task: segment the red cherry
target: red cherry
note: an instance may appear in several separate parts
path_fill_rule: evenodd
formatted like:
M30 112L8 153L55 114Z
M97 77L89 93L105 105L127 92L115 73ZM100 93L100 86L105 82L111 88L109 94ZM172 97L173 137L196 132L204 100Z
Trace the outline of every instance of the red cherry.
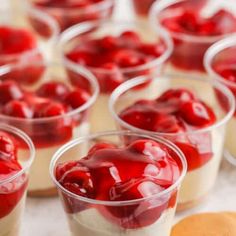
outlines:
M140 48L140 52L156 57L158 57L164 53L166 49L166 46L162 43L145 43L141 44Z
M110 93L115 89L123 82L124 82L124 76L118 66L114 63L107 63L102 66L103 69L107 70L107 72L103 73L98 72L97 74L97 78L99 79L100 90L105 93Z
M120 49L116 51L111 55L111 56L115 62L116 63L121 67L124 68L128 67L132 67L140 65L142 61L143 56L136 51L135 50L127 49Z
M6 26L1 26L0 29L0 43L1 47L0 50L0 54L13 54L22 53L22 52L36 48L37 45L36 40L33 34L27 30L8 27Z
M73 168L77 166L77 161L70 161L72 162L65 163L61 163L57 165L56 170L56 179L60 182L61 179L64 178L64 175Z
M19 100L23 98L23 93L19 86L18 86L16 82L12 81L9 80L9 81L2 82L0 85L0 102L1 104L5 104L10 101L13 100Z
M113 149L118 147L115 145L116 144L105 142L107 143L103 142L102 143L98 143L91 147L88 153L90 155L94 154L96 151L103 149Z
M130 149L143 154L148 155L152 153L156 153L154 154L157 155L157 159L163 158L163 155L166 156L166 150L164 151L157 142L151 140L147 140L143 139L145 140L138 140L132 143L129 147Z
M2 132L0 132L0 161L7 161L15 159L16 149L15 145L12 139L6 133Z
M44 83L36 92L37 95L42 97L51 98L58 100L63 100L68 93L69 93L69 89L64 83L60 82L46 82L48 83Z
M195 99L195 98L194 94L190 91L186 89L182 88L178 89L170 89L163 93L157 100L157 101L161 101L165 102L172 99L177 99L181 101L182 102L190 101Z
M158 201L157 199L153 198L152 202L147 201L141 202L138 204L133 204L120 207L107 207L108 213L105 212L105 216L111 214L113 220L123 227L127 229L136 229L140 227L144 227L153 224L157 220L158 220L168 205L168 198L163 198L162 201ZM138 180L133 180L125 182L118 184L112 188L111 193L110 199L114 201L121 201L128 200L141 199L147 197L152 196L159 193L165 189L150 181L146 180L140 180L136 179Z
M199 127L210 125L214 123L216 119L214 112L208 106L202 102L192 101L188 101L190 102L183 103L181 107L180 108L180 116L189 124L195 126L201 126Z
M114 50L114 49L119 47L120 46L120 42L118 38L114 36L108 36L110 35L106 36L101 39L99 44L101 47L102 48L106 50Z
M88 169L84 166L78 162L77 163L75 167L73 162L72 164L73 168L72 168L65 173L62 177L60 181L63 185L66 188L71 191L72 189L73 191L73 193L86 197L92 198L94 194L94 188L92 179Z
M154 130L158 132L165 133L177 133L183 131L184 131L183 125L182 124L178 119L177 117L173 115L159 114L156 118L155 123Z
M125 31L120 35L120 39L124 42L121 43L126 47L129 47L133 48L138 46L141 42L141 38L140 38L139 34L133 31Z
M6 104L4 108L3 109L3 113L6 115L15 117L24 118L29 118L29 119L33 117L33 112L31 108L29 107L27 103L23 101L19 101L13 100Z
M68 59L73 61L79 64L84 65L91 65L92 61L92 59L94 55L88 52L84 51L78 51L74 50L76 51L69 52L66 56Z
M81 106L87 102L90 98L90 94L85 90L84 89L76 88L77 89L73 91L68 94L65 100L65 102L69 105L74 109L75 109Z
M50 103L46 105L43 109L42 114L41 112L43 118L44 117L49 117L58 116L62 115L66 113L66 109L65 106L64 106L60 103L54 102L50 102Z

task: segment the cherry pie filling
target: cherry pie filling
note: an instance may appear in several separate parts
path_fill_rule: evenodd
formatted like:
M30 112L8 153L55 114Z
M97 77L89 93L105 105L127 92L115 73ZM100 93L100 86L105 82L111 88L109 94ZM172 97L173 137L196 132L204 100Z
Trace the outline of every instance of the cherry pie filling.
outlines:
M39 88L34 91L27 90L14 81L10 80L7 80L0 83L0 112L3 120L7 120L10 124L19 126L23 130L30 136L37 148L49 147L59 145L68 141L72 138L74 128L78 126L86 117L86 112L72 116L67 116L67 112L71 112L86 103L90 97L90 93L83 89L78 87L76 89L72 89L64 83L53 81L43 83ZM10 118L20 119L20 122L15 120Z
M204 71L203 60L204 55L207 49L217 40L213 38L218 36L218 37L232 33L236 31L236 18L233 14L226 10L220 10L214 14L206 18L207 17L202 16L202 8L178 7L173 6L172 8L166 10L170 17L166 16L162 16L161 22L164 27L168 29L171 33L175 44L174 52L171 58L171 63L176 67L183 70L187 70ZM191 37L191 36L195 37L196 35L199 39L200 40L202 36L202 41L194 41L193 39L186 39L180 35L182 34ZM212 41L206 40L205 41L204 37L212 38ZM177 38L176 34L180 34Z
M119 147L111 143L97 143L88 152L87 156L79 160L58 164L55 173L57 181L67 190L79 196L97 200L108 201L126 201L140 199L137 203L120 206L110 206L90 204L84 203L65 194L62 194L65 208L68 214L82 213L89 208L96 208L107 220L120 226L126 229L135 229L151 225L157 221L165 210L175 207L177 194L177 188L168 194L161 197L162 198L153 196L159 193L165 190L174 184L180 176L182 167L178 166L174 156L164 145L151 140L134 140L125 147ZM140 200L152 196L152 199ZM127 166L131 167L127 171Z
M236 97L236 85L235 87L236 79L236 62L234 61L228 61L226 60L225 62L217 64L214 66L214 70L222 77L225 79L225 82L228 82L232 84L227 84L227 86L232 92L235 97ZM217 93L217 95L223 109L227 111L227 108L225 104L224 97L219 93ZM236 117L236 111L234 114L234 117Z
M158 69L153 67L135 71L137 67L150 63L162 55L166 51L166 47L163 42L147 43L142 41L138 33L131 31L125 31L117 36L108 35L98 39L89 39L86 37L82 39L80 43L66 54L66 56L69 60L87 67L95 74L98 79L101 93L110 93L123 82L129 79L139 75L149 74ZM76 84L77 79L71 76L72 83ZM125 69L134 69L134 72L124 72Z
M26 29L21 28L17 28L6 26L0 26L0 66L8 64L12 64L19 63L25 66L20 67L12 73L9 73L3 77L7 78L10 76L26 84L31 84L37 81L40 77L43 72L44 68L42 67L37 69L32 66L25 65L25 62L38 63L42 62L43 59L41 54L38 50L37 42L35 36L31 32ZM29 75L24 78L22 75L26 75L34 73L34 79L29 79Z
M85 21L96 20L102 19L108 17L112 14L113 6L102 9L99 9L99 6L95 6L98 4L105 4L106 0L72 0L74 1L68 0L35 0L33 3L36 7L48 13L54 17L57 21L62 31L63 31L71 26Z
M12 136L6 132L0 131L0 220L10 214L22 198L26 189L27 183L27 176L24 174L9 182L2 182L6 181L23 169L17 159L18 149L18 144L16 139Z
M187 134L187 132L192 132L212 125L216 122L216 117L212 109L207 104L200 100L190 91L184 88L182 89L171 89L165 92L159 97L154 100L141 100L121 111L119 115L122 120L134 127L144 130L166 134L168 139L169 139L173 142L182 150L186 157L188 166L188 171L191 171L201 167L207 163L213 158L211 134L208 132ZM171 136L166 133L177 134L172 136Z

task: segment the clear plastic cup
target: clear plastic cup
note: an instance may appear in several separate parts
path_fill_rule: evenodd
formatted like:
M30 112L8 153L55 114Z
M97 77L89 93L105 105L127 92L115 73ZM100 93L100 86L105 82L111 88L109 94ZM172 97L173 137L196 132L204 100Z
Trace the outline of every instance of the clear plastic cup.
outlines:
M143 134L128 132L121 132L111 131L113 132L100 133L77 139L65 145L57 151L52 160L50 167L51 176L58 190L68 221L70 227L71 235L75 236L80 235L92 236L117 235L121 236L128 234L132 236L144 235L151 236L160 235L165 236L169 236L173 219L175 213L176 199L181 183L185 175L187 167L185 157L177 147L168 141L161 138L153 137ZM120 147L126 146L131 140L137 140L140 139L150 139L162 144L176 154L176 160L179 164L181 170L181 174L177 181L171 186L165 190L159 193L146 198L126 201L101 201L79 196L65 189L56 179L55 174L55 170L58 164L76 159L77 160L85 156L90 147L99 142L106 140L116 140L112 142ZM127 223L130 218L134 219Z
M193 207L202 201L208 194L213 187L215 183L221 161L224 144L225 130L227 123L233 115L235 105L232 93L224 86L217 82L198 78L191 78L177 75L175 76L168 76L154 77L150 83L150 77L140 77L126 82L120 86L112 93L109 104L111 113L116 121L118 129L128 130L145 133L149 135L161 136L173 142L182 150L186 157L188 165L188 171L184 180L180 191L180 195L178 203L178 210L184 210ZM154 100L167 90L176 88L184 88L189 90L195 92L199 99L200 99L212 108L217 117L217 121L211 126L206 127L187 132L181 131L177 133L173 133L153 132L137 128L122 120L119 115L121 111L138 101L144 99ZM224 109L218 99L219 93L224 100ZM149 87L153 87L153 91L151 94ZM149 86L146 85L149 80Z
M211 46L207 52L205 56L204 61L205 67L210 76L229 88L232 92L235 98L236 96L236 83L231 80L224 79L226 78L218 72L218 69L222 70L223 69L229 69L227 68L234 69L236 66L236 61L235 57L236 49L236 36L232 36L222 40ZM224 155L230 163L236 166L236 148L234 143L235 133L236 122L235 115L236 114L234 111L234 115L228 124L226 139L226 149ZM219 101L223 100L219 96Z
M148 43L152 43L160 41L164 43L166 49L162 55L154 60L142 65L133 67L121 68L117 73L117 70L89 67L87 68L97 77L100 87L100 94L92 110L91 119L91 128L92 132L99 132L109 130L113 130L115 126L114 122L110 115L108 108L108 101L110 94L118 84L116 81L125 81L139 75L154 74L159 74L161 71L165 63L171 55L173 49L173 45L169 35L167 35L165 31L161 30L158 35L147 25L149 24L138 21L128 22L110 21L105 21L101 22L90 22L79 24L67 30L61 34L60 41L60 46L63 57L63 60L70 64L77 65L76 63L68 59L65 55L69 52L84 39L99 39L111 34L115 36L125 31L133 31L139 34L142 40ZM76 78L71 77L72 83L76 84Z
M24 0L35 9L38 9L44 11L55 19L60 27L60 30L63 31L72 26L79 23L87 21L96 20L103 20L111 17L112 15L115 4L115 0L103 0L99 2L95 3L90 4L92 5L81 7L68 7L66 8L58 6L59 7L53 6L45 6L43 3L46 1L38 0ZM41 5L39 4L42 3Z
M153 26L157 31L161 28L167 30L171 36L174 42L175 47L172 55L169 61L170 65L168 69L171 72L181 74L201 74L207 76L204 69L203 60L204 55L207 49L213 44L219 40L222 39L228 35L224 34L211 36L206 35L202 35L190 34L183 32L175 32L166 27L162 22L165 19L170 17L170 15L178 15L181 11L183 9L191 11L194 9L195 12L200 11L200 15L208 17L211 16L221 10L226 9L234 15L235 15L235 8L233 4L230 5L228 1L194 0L161 0L155 3L154 3L150 12L150 20ZM212 27L210 25L206 26L206 31ZM226 25L230 22L220 22ZM186 20L190 24L191 24L190 20Z
M22 7L21 11L14 12L12 8L10 8L7 10L0 10L0 26L9 27L13 29L19 29L24 30L30 34L34 37L36 41L36 45L30 49L17 53L5 54L1 55L0 62L0 67L7 64L22 63L30 61L31 63L35 62L41 62L45 59L50 59L53 55L53 48L55 44L57 37L59 33L59 28L56 22L53 18L41 11L37 10L27 7Z
M17 236L19 233L20 225L24 209L26 193L28 184L29 170L32 164L35 155L35 151L33 143L27 135L21 131L13 127L2 124L0 124L0 131L6 133L14 138L17 142L18 146L18 150L17 159L20 164L22 168L21 170L8 178L0 182L0 236Z
M94 76L88 71L82 67L64 64L49 63L34 65L26 64L27 69L29 66L34 69L26 71L23 75L20 73L23 65L22 64L7 66L0 71L0 80L11 80L15 78L19 84L29 91L34 91L41 86L44 82L52 81L56 81L64 83L74 90L75 87L69 83L68 76L69 72L80 76L81 86L84 85L84 89L90 93L90 98L81 106L61 115L49 117L24 119L0 114L0 122L6 123L14 126L22 130L29 135L34 143L36 150L36 157L31 169L29 185L29 195L42 197L53 196L56 194L56 190L50 178L48 169L53 153L63 144L73 139L82 135L88 134L89 130L89 111L96 99L98 94L98 85ZM40 110L40 104L43 104L44 99L36 101L32 100L32 106L38 106ZM26 83L31 80L30 84Z

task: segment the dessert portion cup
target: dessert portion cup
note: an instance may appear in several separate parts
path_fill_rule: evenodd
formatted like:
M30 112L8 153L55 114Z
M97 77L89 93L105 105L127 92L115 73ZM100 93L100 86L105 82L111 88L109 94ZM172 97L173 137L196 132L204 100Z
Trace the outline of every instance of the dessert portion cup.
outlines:
M141 235L154 236L154 235L169 236L174 215L175 214L176 200L181 183L185 175L187 167L185 158L181 151L174 145L167 140L138 133L124 131L120 132L113 131L111 132L100 133L77 139L65 145L57 151L52 160L50 167L51 176L58 189L59 194L66 213L71 232L71 235L101 236L108 235L124 235L137 236ZM105 201L97 200L80 196L73 193L64 188L55 176L58 165L76 159L78 160L86 155L91 146L105 141L103 140L114 140L113 144L120 148L126 148L131 140L141 140L154 141L168 148L175 155L175 159L178 164L180 170L180 174L174 184L162 191L144 198L122 201ZM84 150L76 153L73 150ZM73 152L75 155L68 155ZM113 172L111 167L111 173ZM113 168L115 177L115 171ZM117 176L122 173L117 174Z
M22 75L21 72L22 64L6 66L0 70L0 80L13 84L15 89L14 80L15 77L18 85L26 91L23 96L24 101L20 105L13 104L17 106L4 105L7 113L0 113L0 122L6 123L14 126L22 130L30 136L36 148L36 157L31 169L29 185L29 196L44 197L56 195L56 190L51 180L48 169L52 156L57 149L65 143L73 139L89 132L89 110L95 101L98 94L98 85L94 76L88 71L82 67L64 64L49 62L44 64L27 64L26 67L32 68ZM64 84L65 86L73 91L81 91L83 85L87 88L83 89L89 94L83 103L76 105L77 102L81 102L73 95L69 99L72 108L65 108L59 101L62 99L64 91L60 84ZM72 85L67 78L69 73L75 74L81 77L81 89L79 90ZM59 88L53 90L49 85L49 90L45 89L44 96L39 95L39 88L52 81L59 84ZM50 103L55 93L58 93L58 101ZM40 115L48 111L48 115ZM18 96L18 89L16 89L16 96ZM12 114L8 115L9 111ZM32 116L32 113L37 114ZM26 82L31 81L31 83Z
M19 130L13 127L2 124L0 124L0 132L3 132L13 137L17 144L18 153L17 154L17 161L21 166L21 170L10 175L6 178L0 180L0 236L17 236L19 232L22 215L24 210L25 200L28 182L29 172L30 167L33 161L35 153L34 145L30 139L26 134ZM3 155L2 151L0 155Z
M91 128L92 132L99 132L109 130L113 130L115 126L114 122L110 115L108 108L108 100L111 93L119 84L136 76L141 75L155 75L160 73L165 63L168 59L173 49L173 45L169 35L167 35L165 31L160 30L158 35L150 28L148 24L140 21L126 22L104 21L102 22L90 22L79 24L67 30L61 34L60 41L60 48L63 56L63 60L70 64L76 65L80 62L77 63L71 60L67 56L68 52L71 52L78 44L82 49L83 45L83 42L87 40L108 39L107 44L113 45L109 38L118 36L125 32L129 32L128 34L132 34L131 32L135 32L145 44L155 43L163 45L165 47L162 54L154 59L143 64L136 66L122 68L117 66L114 58L113 66L116 68L104 67L93 67L85 66L97 77L100 87L100 94L92 110L91 119ZM132 61L134 58L129 59L129 55L125 56L122 51L123 59L123 61ZM71 76L72 83L76 84L76 77ZM152 88L150 87L149 93L151 93Z
M8 37L8 43L4 43L2 47L7 47L10 43L12 44L11 49L7 50L9 53L2 54L2 50L6 48L1 49L0 67L7 64L18 63L22 63L30 61L31 63L36 62L41 62L44 58L48 59L52 56L52 52L51 48L53 48L56 40L59 33L59 28L56 22L53 18L41 11L27 7L22 7L22 9L16 12L14 12L12 7L7 10L2 10L0 15L1 37ZM21 39L21 43L13 41L19 36L19 42ZM22 38L22 37L25 38L25 43Z
M219 1L217 2L209 0L160 0L152 5L150 12L150 20L154 28L158 31L163 28L169 32L174 42L175 47L172 55L169 61L170 63L168 69L169 73L188 74L194 74L204 76L208 77L204 69L203 58L206 51L210 46L221 39L225 38L226 36L236 32L236 15L234 6L228 8L229 4L225 1ZM174 20L181 16L183 19ZM203 21L208 18L212 21Z
M214 186L218 172L219 166L221 161L224 144L225 128L227 123L233 115L235 105L232 93L224 86L217 82L196 78L192 78L181 76L172 76L152 77L156 84L156 90L151 97L147 97L145 91L145 85L151 78L143 76L126 82L118 87L112 94L109 103L111 113L116 121L118 129L135 131L144 133L148 135L157 136L161 136L171 141L177 145L185 155L188 163L188 170L180 191L178 206L178 210L184 210L193 207L203 200ZM175 89L179 89L183 91L191 91L205 104L213 110L217 118L213 125L202 127L192 126L191 129L176 129L177 123L172 115L170 119L166 120L165 115L160 119L154 120L154 130L160 130L158 132L137 128L121 118L121 113L134 104L139 100L140 108L137 104L137 111L133 118L138 122L142 122L142 106L145 100L157 101L157 97L167 92L168 94ZM172 102L165 104L166 99L162 105L146 112L145 118L147 125L152 123L151 113L160 111L168 113L168 107ZM137 97L130 103L123 102L132 94L135 89ZM183 99L188 99L188 93L184 92ZM191 110L186 110L187 116L191 116ZM219 93L222 98L221 103L218 99ZM200 109L198 114L204 116ZM224 102L224 108L221 107ZM176 108L172 107L170 111ZM196 112L199 110L196 106ZM146 118L147 114L150 119Z
M32 8L40 10L48 14L54 18L57 22L59 26L61 31L63 31L72 26L79 23L87 21L96 20L103 20L111 17L112 15L116 0L102 0L92 3L88 4L84 4L84 7L75 2L71 1L64 1L64 3L53 1L49 1L35 0L25 0Z
M235 98L236 96L236 75L235 71L236 67L236 60L235 56L236 50L236 36L232 36L218 42L210 47L205 56L204 61L205 67L210 76L229 88L232 92ZM234 115L230 121L229 120L226 136L226 149L224 153L225 156L230 163L236 166L236 148L234 143L236 123L236 114L234 111ZM223 98L219 97L219 101L221 102ZM224 104L222 104L224 109Z

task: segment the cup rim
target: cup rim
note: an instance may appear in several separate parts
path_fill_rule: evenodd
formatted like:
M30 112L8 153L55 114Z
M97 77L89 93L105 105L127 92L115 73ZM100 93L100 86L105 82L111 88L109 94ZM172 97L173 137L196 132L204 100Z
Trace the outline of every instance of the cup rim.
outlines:
M6 179L2 181L0 181L0 186L6 183L8 183L14 180L26 172L31 166L34 160L35 156L35 147L32 141L28 135L24 132L19 129L12 126L1 123L0 124L0 130L8 133L13 134L22 139L27 145L29 149L30 154L29 159L24 167L23 165L22 168L20 171Z
M214 43L222 39L235 33L235 32L213 36L200 36L179 32L170 31L169 29L163 26L159 20L159 17L157 17L162 11L174 4L182 2L186 2L188 0L161 0L153 3L149 13L149 20L154 29L159 30L161 27L161 29L165 29L171 36L177 39L184 41L190 41L194 43Z
M145 82L150 81L150 77L153 80L183 80L188 81L190 80L189 76L180 75L166 74L166 75L147 77L149 76L140 76L125 82L116 88L112 93L109 100L109 109L112 116L117 123L126 128L130 130L134 130L136 132L144 132L150 135L155 135L169 137L174 137L178 135L193 135L205 133L217 128L221 126L230 120L234 113L235 107L235 101L234 97L232 93L228 88L217 81L209 80L211 79L204 79L192 76L191 79L193 81L199 81L211 85L215 88L221 91L228 99L230 106L230 108L226 115L220 120L214 123L213 125L198 129L197 130L178 133L169 133L149 131L135 127L122 120L116 112L114 106L119 96L126 92L132 88Z
M84 7L79 7L67 8L66 11L70 13L70 12L74 11L78 14L84 13L84 11L88 9L89 10L93 11L94 10L99 11L107 9L113 6L114 2L114 0L103 0L100 2L94 3L88 6ZM31 1L30 4L33 8L46 9L50 9L54 10L58 12L62 12L64 13L65 8L61 7L56 7L40 6L34 5L34 3L35 2Z
M164 196L180 186L187 172L187 162L185 157L181 150L174 144L168 140L161 137L144 134L138 132L124 131L109 131L105 132L97 133L75 139L62 146L53 156L50 165L49 171L52 179L54 183L57 187L59 189L69 196L81 201L92 204L100 205L113 206L120 206L137 204L143 201L147 201L155 197L160 197ZM177 181L168 188L159 193L153 195L148 197L138 199L122 201L107 201L97 200L80 196L73 193L64 188L56 179L54 174L56 163L60 158L62 154L69 150L70 148L89 140L95 139L99 137L108 136L112 135L119 135L134 136L138 136L144 138L148 138L156 141L168 147L177 154L181 161L182 165L182 171Z
M71 117L80 113L81 113L86 110L94 104L99 94L99 86L96 77L88 70L82 66L78 65L79 66L76 66L72 64L63 63L51 62L46 62L46 61L42 63L34 63L30 64L30 65L41 66L56 66L60 66L71 69L72 71L77 73L78 74L83 76L90 84L93 90L93 93L86 103L85 103L81 106L71 111L61 115L51 117L35 118L27 118L13 117L1 114L0 115L0 119L4 119L6 120L25 123L26 122L34 123L49 122L54 121L58 119ZM9 72L16 67L22 65L16 63L17 64L7 65L0 67L0 77ZM29 64L22 64L26 66Z
M213 69L212 64L213 61L215 57L219 53L223 51L232 47L236 47L236 34L221 40L212 45L206 52L203 62L204 62L204 66L206 70L209 74L211 76L220 82L230 87L236 87L236 82L230 81L226 79L219 74Z
M89 21L80 23L72 26L62 32L59 38L59 49L61 53L63 60L67 62L69 64L73 64L78 65L78 64L66 58L66 57L63 51L64 46L68 43L68 41L72 40L74 37L79 36L83 33L87 32L90 29L94 27L101 27L101 25L108 24L113 24L121 26L122 25L126 25L124 26L135 24L133 23L138 23L138 25L143 24L143 22L139 20L126 21L110 20L98 20L94 21ZM164 29L159 29L158 32L157 36L158 36L162 39L166 46L166 51L157 58L149 62L142 65L131 67L124 68L120 68L121 73L129 73L141 71L146 69L150 67L161 65L170 57L173 51L174 47L173 41L168 32ZM102 73L106 74L113 73L109 70L95 67L92 67L87 66L85 67L94 72Z

